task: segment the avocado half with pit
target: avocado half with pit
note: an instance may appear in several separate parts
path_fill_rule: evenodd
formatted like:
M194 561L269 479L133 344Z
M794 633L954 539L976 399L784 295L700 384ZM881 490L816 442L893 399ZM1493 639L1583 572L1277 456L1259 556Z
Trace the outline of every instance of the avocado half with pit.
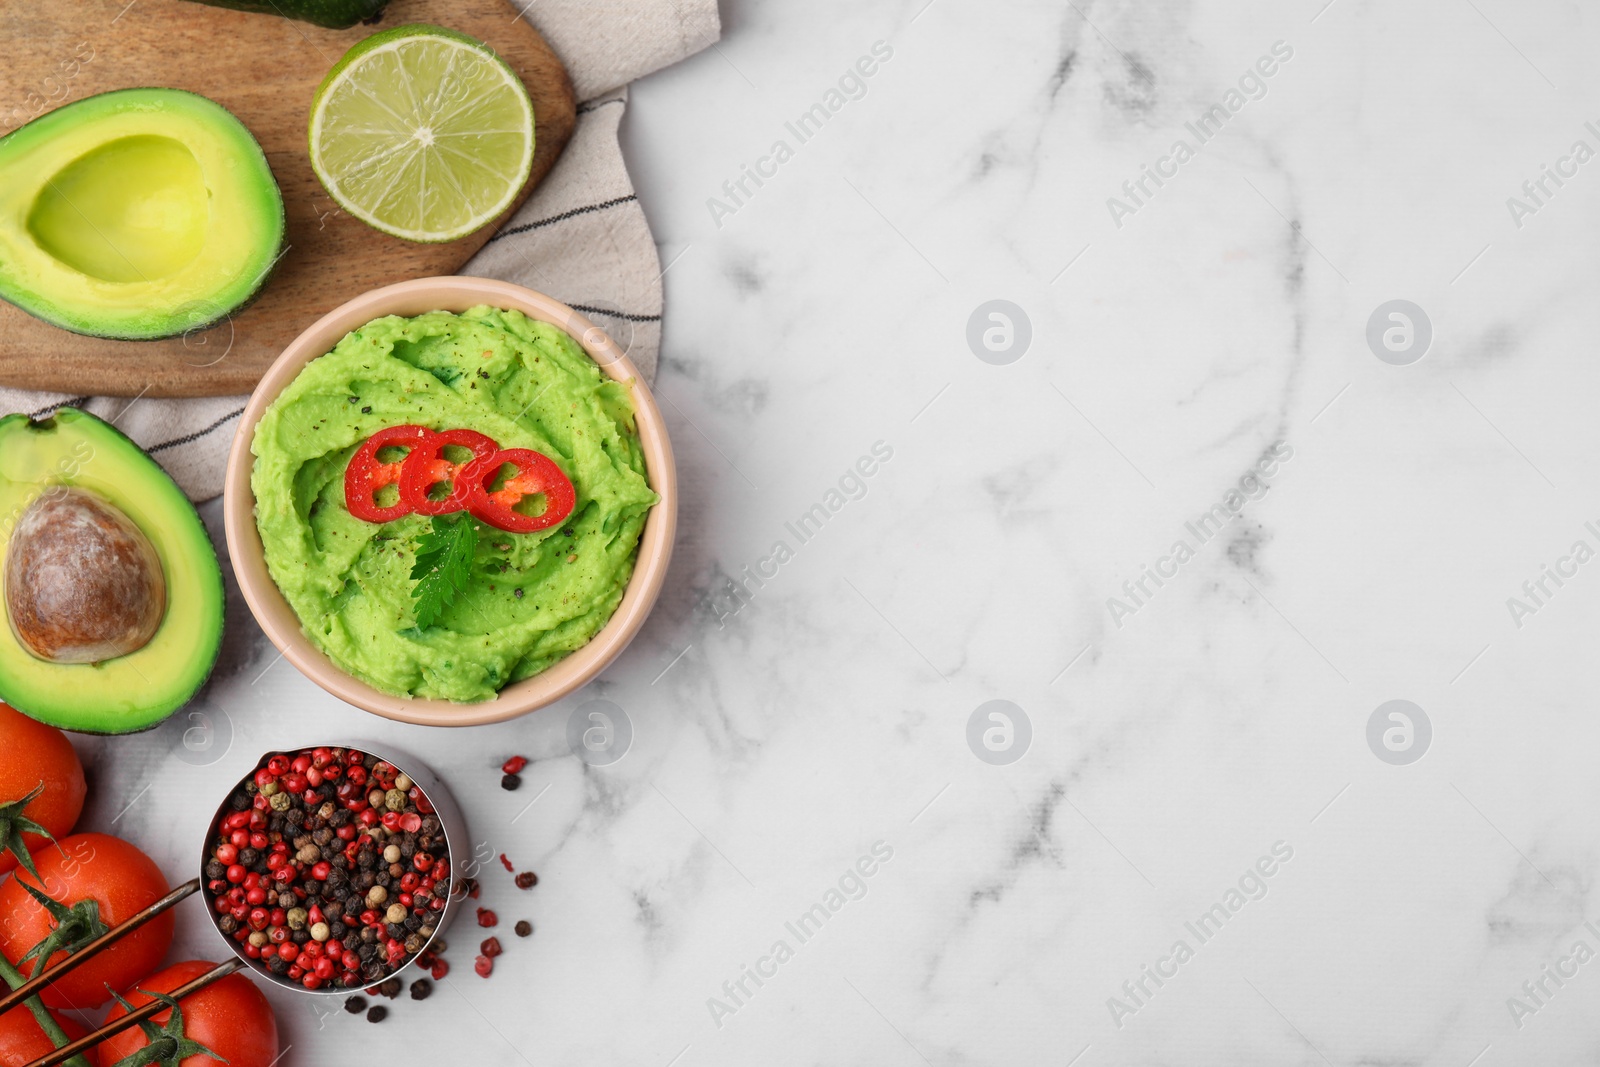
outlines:
M279 255L286 227L282 197L260 145L232 113L203 96L177 89L141 88L101 93L58 108L0 138L0 297L41 319L76 333L134 341L174 336L213 325L247 303L263 285Z
M153 727L190 700L209 676L220 647L224 614L223 584L216 553L194 507L161 467L115 428L88 413L67 407L40 421L20 414L0 418L0 601L7 619L0 629L0 699L34 718L65 729L113 735Z

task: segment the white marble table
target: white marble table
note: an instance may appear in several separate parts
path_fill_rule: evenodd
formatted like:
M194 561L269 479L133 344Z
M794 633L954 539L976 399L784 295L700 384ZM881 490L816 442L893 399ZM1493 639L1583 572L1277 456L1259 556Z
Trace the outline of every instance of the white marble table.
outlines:
M388 724L338 704L275 657L235 600L226 657L206 698L216 747L185 753L183 717L138 739L83 743L95 777L91 820L134 836L178 878L188 874L208 799L264 748L355 734L422 750L454 786L478 842L541 874L525 895L491 868L486 899L538 928L479 980L461 927L448 987L377 1026L275 994L290 1064L326 1064L365 1048L393 1063L666 1064L1505 1064L1593 1062L1600 1035L1600 850L1593 650L1600 612L1596 402L1600 208L1600 26L1575 4L1478 0L1192 3L727 0L722 45L636 88L625 144L670 272L659 390L681 463L684 515L667 593L640 639L592 688L531 719L458 733ZM568 717L595 698L625 709L632 749L609 766L581 762L567 745ZM521 792L502 792L497 765L513 751L534 758ZM181 950L215 954L209 930L185 922Z

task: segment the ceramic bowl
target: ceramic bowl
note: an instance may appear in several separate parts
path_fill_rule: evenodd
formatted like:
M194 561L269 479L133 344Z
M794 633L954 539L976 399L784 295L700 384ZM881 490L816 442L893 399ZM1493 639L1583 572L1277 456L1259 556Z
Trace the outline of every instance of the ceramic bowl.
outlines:
M354 706L394 720L431 726L468 726L507 720L543 708L588 683L617 658L641 627L657 599L668 567L675 531L677 506L676 475L671 446L661 413L633 363L605 332L569 307L543 294L499 280L457 276L412 280L370 291L333 310L300 334L273 363L252 394L237 427L226 469L223 507L227 545L239 587L256 620L282 655L321 688ZM493 700L470 704L392 695L373 688L339 668L307 638L296 615L268 573L254 516L255 502L250 482L253 460L250 448L257 422L274 399L309 362L330 351L344 335L372 320L387 315L412 316L435 310L458 312L480 305L519 310L534 319L558 326L576 339L609 377L629 384L650 485L661 498L646 517L633 574L617 611L588 644L531 678L504 687Z

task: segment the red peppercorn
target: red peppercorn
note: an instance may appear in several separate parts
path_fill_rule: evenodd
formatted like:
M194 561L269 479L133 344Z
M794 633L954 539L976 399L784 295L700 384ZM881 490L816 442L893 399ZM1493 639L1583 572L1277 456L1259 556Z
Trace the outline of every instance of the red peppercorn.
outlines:
M302 775L312 766L312 758L309 754L301 753L293 758L290 764L290 768L295 772Z
M290 967L287 976L292 980L299 980L304 973L304 969L297 965Z
M245 813L248 815L247 824L248 828L253 832L264 831L268 825L268 821L265 815L260 812L254 810L250 810Z
M318 861L312 865L311 870L312 877L319 881L326 881L331 871L331 865L326 861Z
M435 859L432 854L425 851L418 851L413 857L412 861L415 868L419 871L426 871L432 868L435 862Z
M399 826L402 831L414 833L421 829L421 817L415 813L402 813L399 819Z
M321 769L321 772L325 780L331 781L340 779L344 772L342 763L334 762Z
M514 755L506 760L501 769L504 774L518 774L526 767L528 762L525 757L518 755Z
M274 880L281 885L286 885L293 881L297 876L297 872L293 866L286 863L275 868L273 871Z
M243 950L247 956L253 959L259 959L261 952L260 948L252 944L246 943Z
M420 787L414 785L409 791L408 795L420 813L427 814L433 814L435 809Z
M316 976L325 980L333 977L336 967L332 960L325 956L316 961L314 968L314 972Z
M322 983L322 979L316 973L306 973L302 979L302 983L307 989L314 990L320 987Z
M480 951L483 955L491 958L499 955L502 951L501 945L496 937L492 936L483 941L480 946Z
M319 769L327 765L333 759L329 748L325 746L320 746L313 749L311 758L312 766Z
M225 895L220 895L215 898L213 906L215 911L220 914L224 914L228 913L232 906ZM222 886L226 886L226 881L219 884L213 882L212 891L215 892Z
M398 812L386 811L381 815L381 822L384 828L392 832L398 830L400 816Z
M499 856L499 859L505 869L509 872L515 873L515 867L509 859L506 854L502 852Z
M268 934L270 940L276 944L282 944L291 939L291 933L286 926L279 925L271 927Z
M430 910L439 911L443 908L445 902L443 897L433 897L429 902L428 906Z
M247 890L246 895L247 902L253 905L259 905L264 903L266 899L266 891L259 886L255 886Z
M484 955L479 955L474 962L474 970L479 976L487 978L492 973L493 965L492 958Z
M276 957L277 953L276 946L270 944L262 946L258 949L259 957L265 960L269 960Z
M270 799L264 794L259 793L252 799L252 807L257 810L264 812L270 808Z
M236 863L234 863L227 867L226 876L228 881L234 883L242 882L247 873L245 867Z
M320 786L323 782L323 775L320 768L314 766L306 772L305 778L308 785L313 787Z
M449 972L449 962L441 958L436 958L433 962L431 968L431 976L436 980L442 980Z
M278 754L271 757L268 761L266 769L271 772L274 776L279 776L286 772L290 766L290 760L288 756L283 754Z
M370 827L376 825L379 820L377 812L368 807L361 811L358 816L358 820L365 826Z
M279 957L286 961L293 961L300 953L300 947L291 940L287 940L279 945L278 952Z
M352 767L363 764L364 758L364 754L357 750L351 749L346 752L345 759L346 764Z
M258 831L250 833L249 840L250 847L258 851L266 850L269 845L269 840L266 834Z
M344 841L349 842L355 839L357 832L356 828L353 824L347 823L336 830L337 837Z
M248 847L250 838L249 831L241 827L230 832L229 837L229 843L238 848L243 848Z
M303 773L296 771L284 776L283 781L283 788L291 793L303 793L307 787L307 778Z
M238 849L233 844L224 844L218 846L214 854L216 859L225 865L231 865L236 862Z
M477 921L481 927L492 927L496 926L498 921L496 913L489 909L479 907L476 909Z
M257 770L254 775L254 781L258 788L273 781L275 776L270 770L263 768Z

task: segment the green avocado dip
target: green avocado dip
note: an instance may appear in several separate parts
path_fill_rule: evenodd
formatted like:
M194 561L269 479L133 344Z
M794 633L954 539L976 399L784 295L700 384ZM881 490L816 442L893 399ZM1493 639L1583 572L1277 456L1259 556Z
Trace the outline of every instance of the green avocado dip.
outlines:
M477 307L463 313L431 312L412 318L380 317L344 337L330 352L310 362L273 402L256 425L252 445L256 518L268 570L312 641L342 669L382 691L470 703L490 699L505 685L535 675L588 642L612 616L630 579L647 510L659 499L648 484L627 383L610 380L569 335L519 312ZM343 476L351 457L372 433L399 424L417 424L437 431L464 428L487 434L503 448L532 448L553 460L573 483L577 500L567 521L534 533L510 533L480 523L469 581L428 628L417 627L412 574L417 546L433 520L413 513L380 525L355 518L346 507Z

